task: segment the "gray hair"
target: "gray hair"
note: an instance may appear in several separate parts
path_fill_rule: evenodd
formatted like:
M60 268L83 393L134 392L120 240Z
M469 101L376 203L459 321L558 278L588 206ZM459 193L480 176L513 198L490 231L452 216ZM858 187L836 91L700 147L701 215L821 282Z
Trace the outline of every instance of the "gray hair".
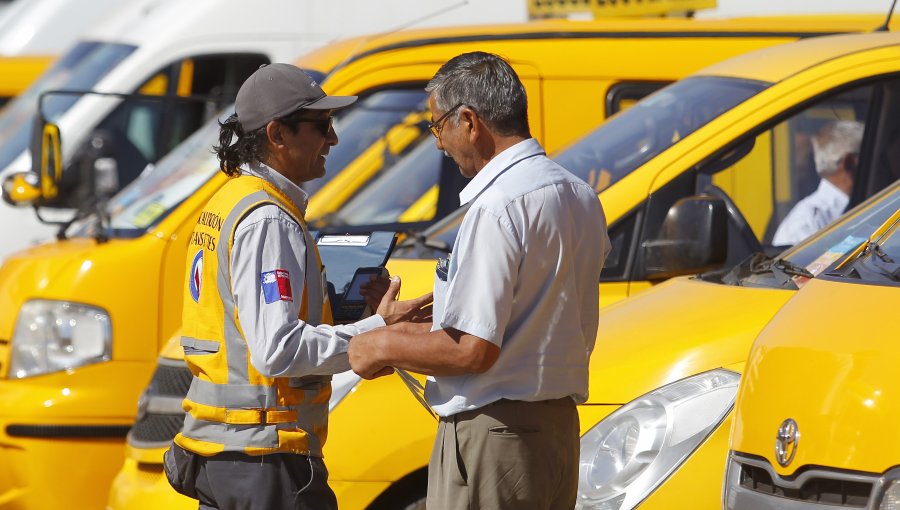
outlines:
M833 175L837 170L845 155L858 153L862 142L864 127L862 123L854 120L839 120L828 124L812 139L813 151L817 173L823 177Z
M530 136L527 115L527 98L524 87L519 78L507 61L496 55L483 52L472 52L459 55L445 63L438 71L424 89L433 96L436 107L445 112L461 103L473 109L492 131L500 135L515 135ZM459 112L453 115L453 122L458 122Z

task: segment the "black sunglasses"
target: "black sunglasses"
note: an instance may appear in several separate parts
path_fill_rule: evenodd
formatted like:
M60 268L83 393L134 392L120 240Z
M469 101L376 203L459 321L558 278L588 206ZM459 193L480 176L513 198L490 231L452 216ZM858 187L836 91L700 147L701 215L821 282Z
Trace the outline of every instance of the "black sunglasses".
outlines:
M333 128L333 124L334 116L327 116L329 117L315 118L301 118L295 120L298 122L304 122L311 123L315 124L315 127L319 130L323 137L327 137L330 132Z

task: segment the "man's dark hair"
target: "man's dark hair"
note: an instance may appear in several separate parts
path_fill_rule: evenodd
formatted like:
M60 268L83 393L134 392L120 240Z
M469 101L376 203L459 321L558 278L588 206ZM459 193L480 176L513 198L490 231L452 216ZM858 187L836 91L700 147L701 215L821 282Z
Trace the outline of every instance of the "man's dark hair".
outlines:
M240 167L245 164L262 162L266 155L266 130L265 126L248 133L244 133L236 114L232 114L224 122L220 122L219 144L213 146L213 150L216 154L219 161L220 170L229 176L235 176L240 174ZM295 134L299 128L299 120L303 117L304 111L302 109L275 120L285 125Z
M499 56L484 52L471 52L454 57L442 66L424 89L431 93L438 108L445 112L461 103L475 110L480 118L495 132L500 135L511 135L530 136L527 115L527 98L524 87L516 73L505 59ZM458 122L459 112L452 117L453 122Z

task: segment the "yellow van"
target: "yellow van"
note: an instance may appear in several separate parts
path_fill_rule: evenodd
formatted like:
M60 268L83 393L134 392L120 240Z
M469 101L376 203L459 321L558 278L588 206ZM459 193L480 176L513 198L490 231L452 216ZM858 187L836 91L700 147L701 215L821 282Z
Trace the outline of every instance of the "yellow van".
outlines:
M899 418L897 366L900 353L897 331L886 319L896 312L900 297L900 191L884 196L878 207L894 212L887 221L846 257L824 269L823 273L803 287L791 301L775 316L753 345L737 398L724 491L724 507L729 510L771 508L821 509L844 508L894 510L900 502L900 447L894 437Z
M597 186L608 217L613 249L601 279L601 307L646 288L666 277L718 267L730 267L747 258L734 272L718 271L696 279L679 278L601 310L600 331L591 366L590 402L580 407L583 436L580 499L583 508L674 508L689 500L698 508L717 508L721 503L718 481L723 475L728 426L720 426L732 401L724 398L723 415L692 412L679 417L700 428L691 437L671 436L672 427L679 423L672 410L660 406L640 407L654 391L666 393L669 384L696 375L668 395L730 383L732 400L737 381L701 374L743 362L754 337L792 293L780 289L791 284L791 274L799 272L788 253L770 259L781 250L768 246L778 225L797 201L811 191L809 135L832 120L856 120L866 127L851 204L858 203L898 178L887 157L900 129L897 112L900 107L900 35L881 33L813 39L766 49L723 62L652 95L555 156L557 160ZM373 485L397 473L421 494L434 424L411 398L389 397L404 390L397 377L358 383L333 410L328 453L334 489L354 492L362 479ZM449 218L397 250L388 268L404 277L404 289L412 295L430 290L435 255L453 244L458 218ZM643 410L662 420L641 429ZM768 278L755 274L761 264L773 268ZM712 394L709 409L723 394ZM356 427L365 422L364 436ZM377 445L365 440L378 436ZM639 438L650 442L632 445Z
M429 415L412 401L399 379L389 378L359 384L354 376L346 374L335 378L331 426L326 454L331 475L330 480L343 508L390 507L419 503L424 492L424 468L431 445L435 425ZM129 437L129 455L111 490L110 506L114 508L147 508L168 505L191 505L190 501L179 498L170 490L161 474L160 456L183 419L179 406L184 393L186 372L181 364L177 346L164 352L142 403L143 411ZM579 90L591 93L599 87L590 83L590 78L562 80L570 86L564 89L553 86L555 73L548 71L561 63L556 52L555 63L547 63L547 72L527 74L526 67L519 67L530 93L541 97L541 112L532 111L536 135L545 139L545 145L552 150L556 146L548 144L546 140L573 140L575 135L552 135L556 132L548 126L572 126L572 120L582 117L577 115L566 118L552 114L551 101L559 101L555 95L548 95L549 90L565 90L567 99L573 99ZM694 93L683 89L675 89L674 104L688 100L699 101L713 99L724 93L724 100L734 102L720 107L726 109L759 91L769 88L770 83L723 77L696 78L712 87ZM536 66L541 52L559 45L568 49L566 55L575 54L579 44L601 44L584 36L531 46L519 35L516 43L497 37L478 41L477 48L504 53L512 59L514 65L520 65L515 55L517 51L529 52L529 65ZM404 276L405 292L412 294L430 287L433 267L426 262L399 260L392 263L392 272ZM661 170L650 162L631 176L621 180L623 199L633 201L640 209L645 205L652 176ZM472 48L464 41L472 37L471 32L445 49L439 44L423 55L447 51L429 59L431 67L419 66L424 81L444 59ZM600 190L612 184L612 174L603 167L591 167L589 158L586 165L576 164L569 167L581 169L586 177ZM355 84L383 69L387 73L392 70L388 62L383 63L374 60L353 74ZM745 190L747 202L754 196L750 189L759 181L766 182L772 178L764 175L755 179L751 177L736 184L724 183L730 191ZM652 51L671 65L660 53L674 47L678 41L660 41L660 36L654 33L644 50L646 55L654 44L660 46ZM408 255L423 248L431 254L429 246L442 247L439 237L435 242L417 240L401 251ZM662 132L673 125L668 122L659 126L660 136L654 143L676 143L675 131ZM595 421L612 410L601 406L584 409L581 414ZM398 49L393 49L386 57L402 70L413 65L399 63L402 56ZM622 22L604 26L654 27L656 22ZM662 116L672 103L663 101L650 107L652 112ZM625 120L627 126L643 126L641 119L627 112L618 118L639 120ZM696 187L682 182L674 193L692 194ZM557 22L548 26L565 26L570 31L589 25ZM415 278L416 266L425 267L429 278L421 280ZM698 28L706 25L680 25L696 27L689 35L692 44L701 44L693 38L702 32ZM331 93L353 93L358 89L346 88L328 88ZM731 45L731 39L724 37L716 42L720 50ZM315 67L311 56L301 63L307 67ZM325 84L329 87L337 83L334 73ZM399 80L410 80L409 76L395 70ZM616 104L617 96L607 96L605 103ZM623 42L613 40L606 54ZM637 168L643 161L622 161ZM646 125L648 130L655 127L652 115ZM603 117L603 108L597 104L597 117ZM572 69L588 70L582 62ZM658 68L648 69L644 67L643 73L658 72ZM615 89L607 85L599 88L608 92ZM746 97L728 92L746 91ZM493 49L493 43L501 44L502 50ZM436 153L429 139L427 148ZM681 131L686 143L689 133ZM630 226L638 225L632 215ZM400 43L391 43L394 48L402 48ZM740 70L740 63L728 71ZM650 80L645 73L642 81L662 81ZM600 61L597 69L609 63ZM741 164L758 161L761 156ZM636 66L628 73L638 73ZM624 265L627 255L620 255ZM629 61L616 64L630 66ZM515 29L520 33L526 26ZM604 38L603 42L610 43L610 38ZM678 95L688 93L687 99ZM558 108L569 108L561 103ZM620 242L618 246L631 247ZM622 216L621 208L616 214ZM682 145L675 144L673 150Z
M0 393L7 400L0 415L0 445L11 454L0 457L0 472L12 473L0 498L25 507L46 507L60 504L94 506L105 499L109 483L121 464L125 435L136 417L138 397L150 378L160 347L176 332L181 320L180 292L186 243L196 211L225 180L212 166L197 167L191 162L158 164L155 170L113 199L107 224L88 219L68 228L68 239L27 250L9 258L0 271L0 372ZM329 75L323 84L334 94L358 94L364 98L421 89L442 62L461 52L478 48L507 55L522 76L532 100L531 121L535 134L550 151L580 136L622 105L656 87L732 54L838 29L841 24L827 21L805 33L794 25L782 24L782 34L768 24L718 21L653 20L646 22L568 23L563 21L475 28L441 29L392 34L381 38L352 40L300 60L300 66ZM370 500L400 477L396 476L359 493ZM55 480L58 458L68 458L65 480ZM640 57L659 59L656 66L643 65ZM863 28L861 22L844 23L844 30ZM149 467L158 476L160 464ZM145 410L158 410L152 401ZM727 33L740 27L735 37Z

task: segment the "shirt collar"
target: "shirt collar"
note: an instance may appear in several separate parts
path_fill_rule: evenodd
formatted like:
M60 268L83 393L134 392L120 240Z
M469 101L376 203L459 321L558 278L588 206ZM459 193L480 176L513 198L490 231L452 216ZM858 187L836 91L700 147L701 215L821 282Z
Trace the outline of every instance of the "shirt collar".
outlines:
M504 172L522 160L532 156L546 154L538 141L532 137L518 143L504 150L492 158L471 180L460 193L460 205L464 205L472 201L486 189Z
M285 194L289 199L293 201L303 215L305 216L308 199L308 195L304 190L270 167L261 162L259 163L250 163L242 170L244 174L252 175L263 179L273 185Z
M825 178L821 178L817 191L823 199L837 208L842 209L846 207L849 202L849 196L842 190Z

